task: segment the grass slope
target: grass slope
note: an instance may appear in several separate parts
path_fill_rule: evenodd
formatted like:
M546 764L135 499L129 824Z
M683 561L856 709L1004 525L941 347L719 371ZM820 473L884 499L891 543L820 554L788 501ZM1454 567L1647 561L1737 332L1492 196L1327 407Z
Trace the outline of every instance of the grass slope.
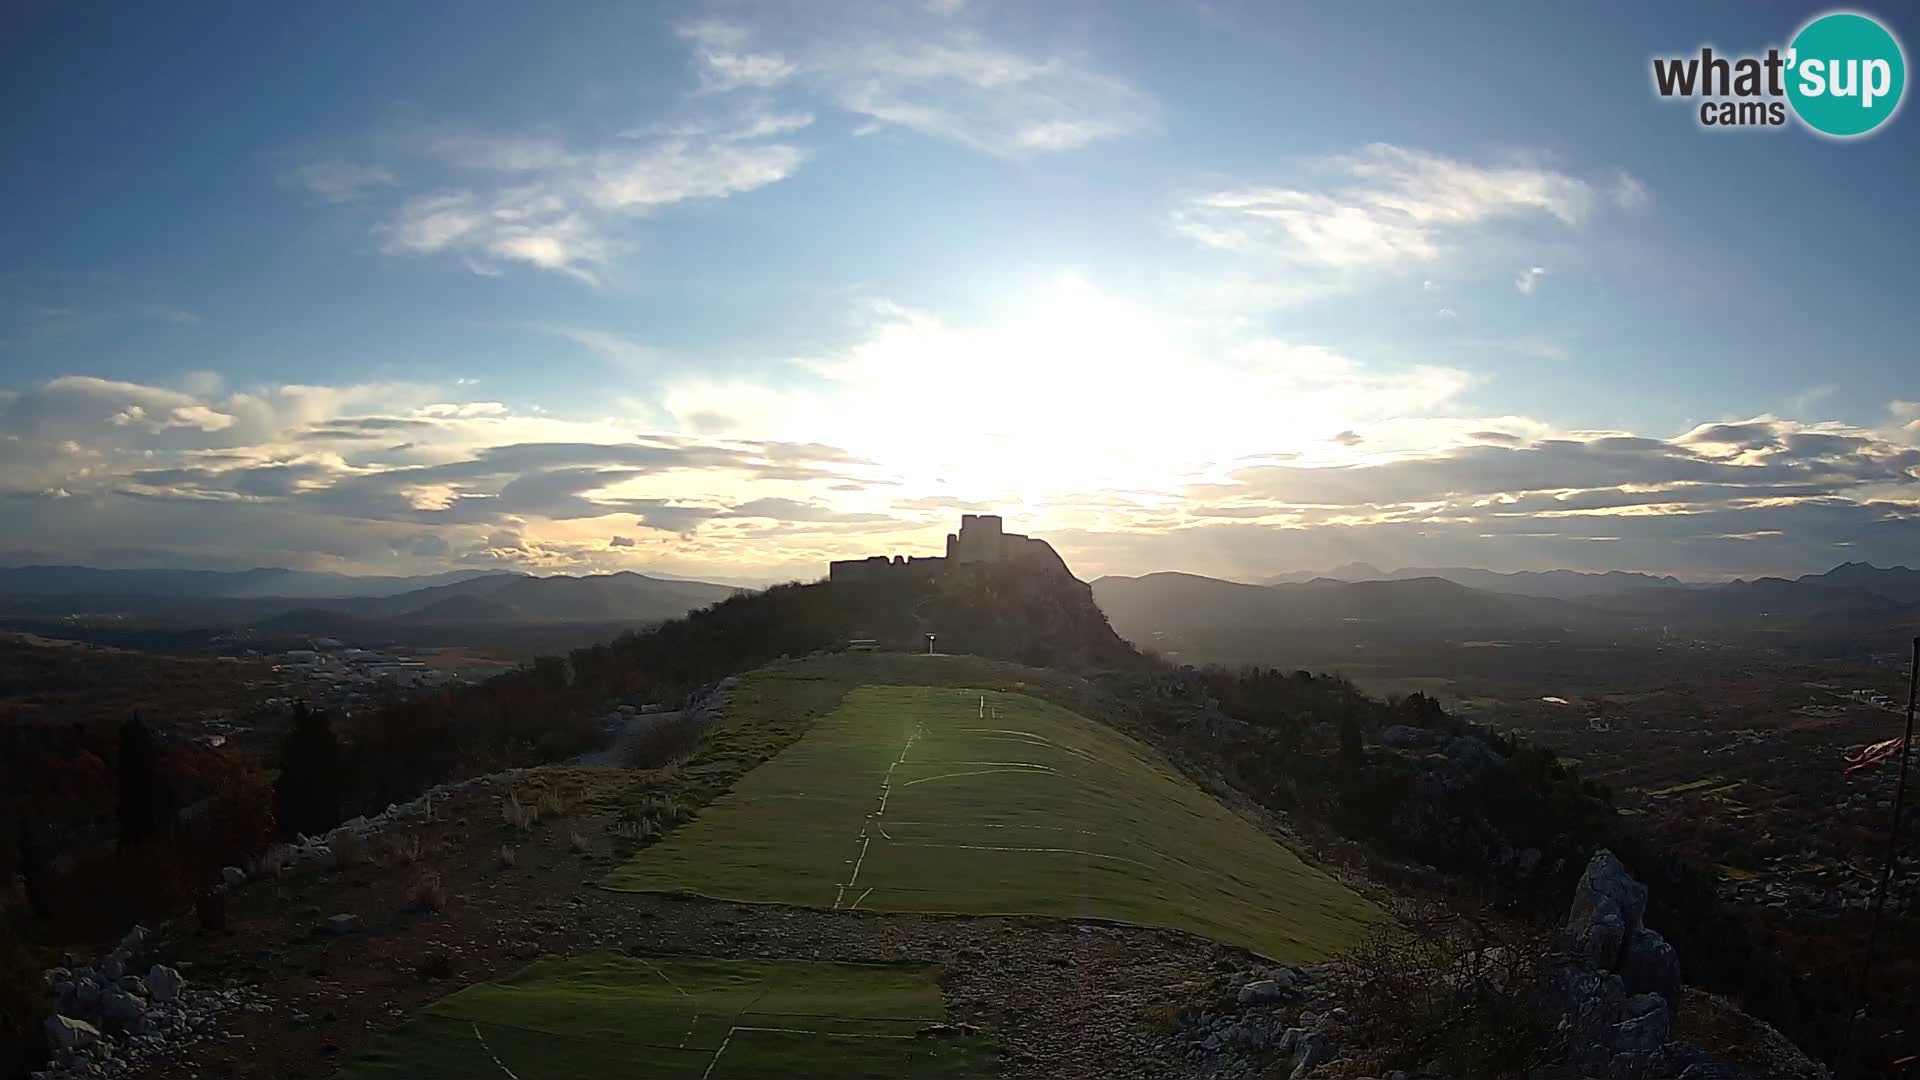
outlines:
M377 1040L368 1052L339 1074L348 1080L516 1077L523 1080L615 1078L641 1080L759 1080L766 1077L973 1080L997 1075L998 1054L989 1042L976 1036L940 1040L920 1033L946 1016L941 992L924 969L787 961L646 958L599 954L579 958L542 960L504 982L475 985L438 1002Z
M870 686L857 689L799 740L747 775L691 822L610 875L609 887L634 891L684 889L719 898L880 910L1096 917L1189 930L1291 962L1322 958L1344 948L1381 915L1368 902L1301 860L1170 769L1136 741L1049 703L1018 693L930 687Z

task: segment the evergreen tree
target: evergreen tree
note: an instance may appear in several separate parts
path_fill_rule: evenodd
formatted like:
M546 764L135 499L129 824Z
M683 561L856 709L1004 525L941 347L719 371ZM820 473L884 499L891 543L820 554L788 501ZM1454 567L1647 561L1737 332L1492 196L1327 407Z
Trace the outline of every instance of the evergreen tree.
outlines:
M31 818L23 816L20 821L18 848L18 861L28 903L35 915L42 919L50 918L51 912L49 889L51 870L48 850L41 841L38 830Z
M277 826L281 836L290 837L297 833L320 835L338 823L341 792L340 746L327 716L316 710L309 710L304 703L296 703L292 727L283 746L279 774L274 783L274 807Z
M119 828L119 843L122 848L136 847L172 825L174 813L174 799L170 784L160 770L157 751L151 732L136 713L120 728L117 761L117 792L116 811Z
M1339 756L1340 764L1346 768L1355 768L1361 765L1363 760L1363 741L1358 716L1350 711L1343 716L1340 727L1340 747Z

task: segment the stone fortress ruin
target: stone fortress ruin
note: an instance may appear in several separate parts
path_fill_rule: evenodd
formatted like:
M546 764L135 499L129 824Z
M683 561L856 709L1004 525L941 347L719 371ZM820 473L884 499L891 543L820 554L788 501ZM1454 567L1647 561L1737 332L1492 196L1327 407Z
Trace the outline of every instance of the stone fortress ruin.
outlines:
M947 535L945 556L879 555L857 560L841 560L830 562L829 580L838 583L897 581L907 577L930 577L957 566L988 564L1013 565L1070 575L1065 562L1046 541L1004 531L1001 516L985 514L963 514L959 531Z

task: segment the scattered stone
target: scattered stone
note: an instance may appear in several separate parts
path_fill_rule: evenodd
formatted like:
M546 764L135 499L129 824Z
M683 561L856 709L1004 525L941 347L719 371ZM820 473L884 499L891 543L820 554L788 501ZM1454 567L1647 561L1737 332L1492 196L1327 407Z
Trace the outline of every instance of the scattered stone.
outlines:
M229 888L237 888L246 881L246 873L238 866L227 866L222 869L221 873L224 884Z
M101 1032L92 1024L60 1014L56 1014L47 1018L44 1026L49 1046L56 1051L71 1051L91 1046L100 1040Z
M1285 997L1285 989L1275 979L1266 979L1248 983L1239 990L1237 997L1238 1002L1241 1006L1266 1004L1279 1001Z
M172 1002L177 1000L185 984L185 980L176 968L155 964L148 972L145 981L153 1000L157 1002Z
M326 933L337 936L343 936L351 933L359 929L361 921L359 916L351 913L340 913L327 918L324 925L324 929Z

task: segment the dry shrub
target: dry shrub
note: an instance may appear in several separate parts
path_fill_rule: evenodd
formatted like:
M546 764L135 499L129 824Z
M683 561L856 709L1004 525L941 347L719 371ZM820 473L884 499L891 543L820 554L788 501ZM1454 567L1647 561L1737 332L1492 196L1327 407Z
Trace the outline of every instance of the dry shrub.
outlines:
M1355 1045L1366 1047L1377 1059L1366 1063L1377 1069L1416 1068L1437 1058L1454 1071L1485 1078L1517 1075L1559 1059L1562 1049L1551 1026L1533 1005L1535 991L1552 952L1547 939L1538 933L1453 914L1417 919L1410 928L1378 927L1342 960L1334 985L1352 1015Z
M546 817L557 817L565 812L565 804L557 791L548 789L541 794L537 804L539 814Z
M641 730L627 736L622 761L626 767L640 769L662 768L690 754L698 744L704 727L701 717L691 710L665 716L645 725Z
M450 897L440 873L436 870L423 868L415 875L409 893L409 904L415 910L430 912L443 912L447 907Z
M507 826L522 831L529 831L539 819L539 809L537 805L524 804L520 801L516 792L509 791L508 800L502 804L502 819Z
M578 830L570 831L568 842L571 849L576 854L585 855L590 853L590 846L588 841Z
M360 865L368 861L369 855L369 846L364 837L352 830L343 828L334 830L327 839L328 847L332 851L336 867L345 869Z
M517 857L516 849L511 845L501 845L495 853L501 870L507 870L511 869L516 865Z
M283 844L275 844L268 847L249 868L249 876L258 879L278 879L292 863L292 853L290 848Z
M415 975L424 980L443 980L453 978L458 972L457 960L449 953L442 951L435 951L424 956L416 967Z
M644 847L658 842L676 826L691 818L692 814L670 797L657 795L648 795L641 802L620 807L610 831L616 838L629 844Z
M419 836L413 834L393 835L389 841L390 854L393 862L411 865L418 863L423 853L423 845Z

